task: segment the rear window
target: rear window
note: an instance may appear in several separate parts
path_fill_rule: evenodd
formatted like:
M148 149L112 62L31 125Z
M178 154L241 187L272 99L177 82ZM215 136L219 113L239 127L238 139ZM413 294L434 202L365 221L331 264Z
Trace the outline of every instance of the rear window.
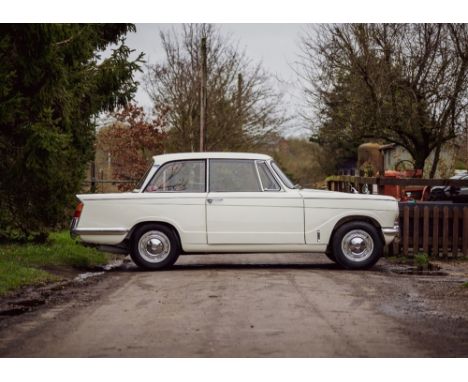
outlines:
M205 192L205 160L191 160L189 161L177 161L164 164L157 172L146 188L145 192L193 192L197 193L201 192Z

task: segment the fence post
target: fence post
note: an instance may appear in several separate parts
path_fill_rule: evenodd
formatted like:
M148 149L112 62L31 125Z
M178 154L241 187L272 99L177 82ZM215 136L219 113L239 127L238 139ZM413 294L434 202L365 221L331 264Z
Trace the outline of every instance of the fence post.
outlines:
M463 212L463 255L466 257L468 257L468 207L464 207Z
M416 255L419 251L419 208L418 206L414 206L413 213L413 254L415 254Z
M429 254L429 207L425 206L423 210L423 252L427 254Z
M403 210L403 220L404 222L403 227L403 256L408 256L409 240L409 207L405 206Z
M459 217L459 209L460 208L456 207L453 210L453 221L452 242L452 255L455 259L458 255L458 245L459 239L458 235Z
M448 241L449 221L449 210L447 206L446 205L443 209L443 255L444 257L448 257L448 245L449 239Z
M413 254L417 254L419 251L419 207L416 205L413 210Z
M433 235L432 254L438 256L439 254L439 246L438 248L439 243L438 238L439 240L439 207L435 206L433 212Z

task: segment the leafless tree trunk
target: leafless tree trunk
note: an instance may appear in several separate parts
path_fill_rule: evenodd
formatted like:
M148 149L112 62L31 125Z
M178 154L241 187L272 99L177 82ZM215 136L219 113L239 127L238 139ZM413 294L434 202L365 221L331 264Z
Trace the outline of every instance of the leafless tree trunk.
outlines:
M202 38L206 38L207 60L206 97L207 103L205 119L205 140L204 147L205 151L249 150L258 145L280 128L285 120L281 104L281 95L275 91L270 79L259 65L253 65L242 52L238 51L235 44L221 35L216 27L210 24L186 24L181 34L175 32L161 33L162 44L166 56L163 63L147 66L148 72L145 78L146 90L154 102L156 110L161 108L170 110L167 114L169 151L189 151L201 141L200 133L201 113L201 45ZM239 87L239 77L242 81Z

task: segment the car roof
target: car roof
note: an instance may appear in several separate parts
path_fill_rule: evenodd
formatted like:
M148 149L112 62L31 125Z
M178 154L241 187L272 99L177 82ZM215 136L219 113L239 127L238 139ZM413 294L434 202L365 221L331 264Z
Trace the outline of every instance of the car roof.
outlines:
M165 163L169 161L181 160L198 159L243 159L264 160L268 160L273 159L269 156L264 154L252 153L226 152L191 152L189 153L175 153L158 155L153 157L154 163L157 164L161 164Z

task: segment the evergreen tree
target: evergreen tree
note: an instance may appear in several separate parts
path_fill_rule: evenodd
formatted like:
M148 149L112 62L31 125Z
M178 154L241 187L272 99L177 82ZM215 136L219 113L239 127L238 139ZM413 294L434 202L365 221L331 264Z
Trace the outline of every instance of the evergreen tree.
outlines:
M27 239L44 240L47 236L47 231L63 219L65 209L73 204L74 194L79 191L87 163L92 159L95 131L95 119L100 112L113 110L118 106L124 106L132 97L138 86L132 75L142 61L142 55L130 61L131 50L124 44L125 33L136 30L133 24L12 24L0 25L0 239ZM101 59L100 54L109 46L115 46L107 59Z

